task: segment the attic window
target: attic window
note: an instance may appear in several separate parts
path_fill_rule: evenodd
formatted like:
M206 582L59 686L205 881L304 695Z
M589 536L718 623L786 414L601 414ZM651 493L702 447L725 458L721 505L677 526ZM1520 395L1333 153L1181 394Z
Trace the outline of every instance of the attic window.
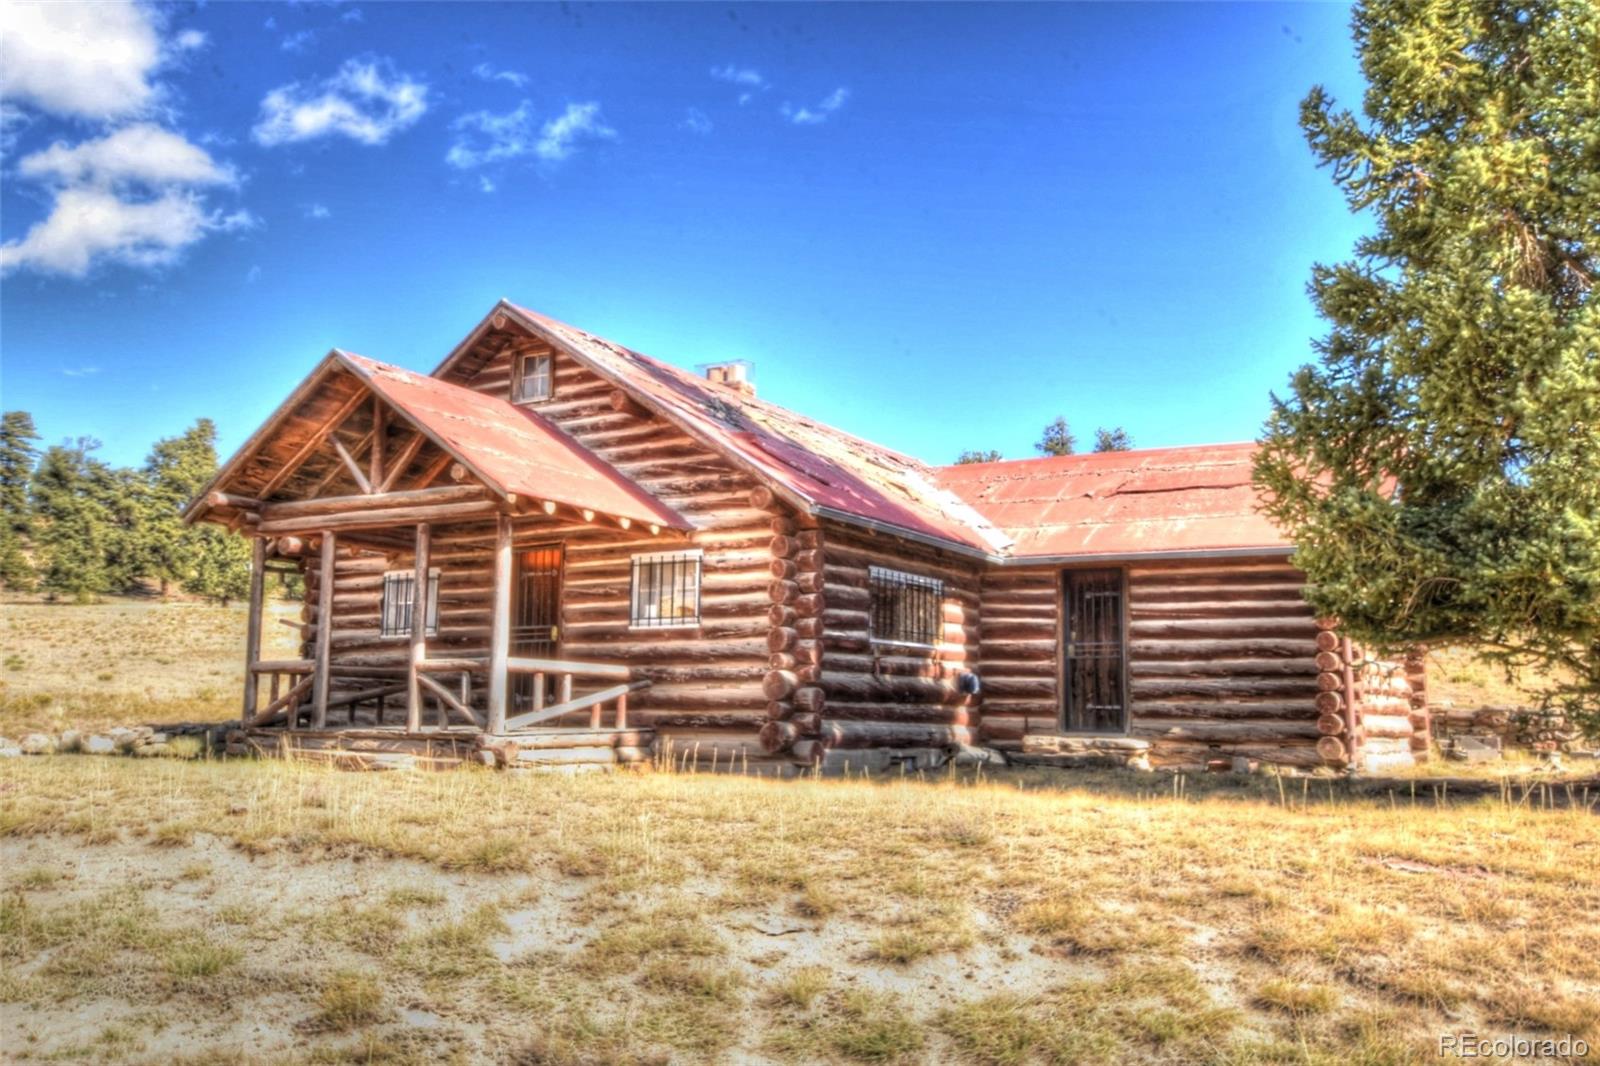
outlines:
M553 394L553 356L548 353L517 355L513 379L512 398L514 402L525 403L549 400Z

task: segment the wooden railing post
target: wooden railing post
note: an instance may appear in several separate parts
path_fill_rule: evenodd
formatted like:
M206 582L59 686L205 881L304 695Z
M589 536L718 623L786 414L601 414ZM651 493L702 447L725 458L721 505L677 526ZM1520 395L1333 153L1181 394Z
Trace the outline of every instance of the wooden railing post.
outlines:
M322 535L318 603L313 722L314 728L321 729L326 727L328 704L331 682L331 650L336 561L336 535L331 531L324 531ZM295 713L292 705L288 710L292 719Z
M513 578L512 521L508 514L498 514L496 518L496 537L494 561L494 592L489 669L489 686L487 732L497 734L505 732L508 704L512 582Z
M260 656L266 549L266 538L256 537L252 539L252 548L245 656L245 676L242 711L242 724L246 727L252 724L257 714L259 686L259 678L254 667Z
M627 718L628 698L625 693L617 698L616 708L615 729L622 730L627 728Z
M422 708L422 695L418 669L426 657L426 630L429 596L429 573L431 529L428 523L419 523L416 528L414 582L407 674L407 732L420 731Z

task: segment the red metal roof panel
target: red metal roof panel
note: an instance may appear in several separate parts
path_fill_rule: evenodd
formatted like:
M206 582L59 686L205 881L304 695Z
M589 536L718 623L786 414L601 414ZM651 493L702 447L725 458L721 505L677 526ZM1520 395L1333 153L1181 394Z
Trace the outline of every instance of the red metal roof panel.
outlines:
M690 529L690 523L538 414L499 398L343 351L335 356L382 397L501 492L560 503L634 521L680 529Z
M966 499L1014 541L1010 554L1017 557L1118 556L1154 552L1262 549L1274 552L1290 548L1290 542L1258 508L1258 495L1250 477L1256 445L1243 443L1079 455L941 467L935 473L941 485Z

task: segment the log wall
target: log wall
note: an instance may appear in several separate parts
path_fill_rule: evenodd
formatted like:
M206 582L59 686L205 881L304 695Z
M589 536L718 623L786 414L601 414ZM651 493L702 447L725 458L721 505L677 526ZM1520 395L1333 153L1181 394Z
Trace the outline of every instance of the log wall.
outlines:
M769 713L775 722L762 735L767 751L788 751L805 762L823 761L829 753L873 749L938 749L975 740L976 699L960 690L961 673L978 668L979 565L950 554L829 521L773 540L772 642L774 653L768 678ZM874 642L869 627L871 566L885 567L943 581L937 639L930 648Z
M769 660L772 512L751 502L755 479L669 423L636 405L609 382L561 353L553 353L553 398L530 406L694 525L689 537L653 536L635 526L629 533L596 538L575 530L568 536L560 656L578 660L627 662L653 685L630 702L630 721L656 729L659 736L700 747L703 758L760 755L755 737L767 718L764 682ZM629 629L631 555L691 546L703 549L701 626L696 629ZM543 341L498 337L487 344L495 350L459 362L450 380L480 391L508 397L514 355L551 350Z

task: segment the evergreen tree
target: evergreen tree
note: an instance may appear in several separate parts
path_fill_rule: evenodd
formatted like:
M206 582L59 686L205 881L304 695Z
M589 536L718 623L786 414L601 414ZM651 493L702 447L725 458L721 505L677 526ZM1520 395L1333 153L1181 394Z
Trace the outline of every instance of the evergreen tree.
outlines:
M34 586L35 576L27 552L27 543L32 531L32 518L28 487L39 454L34 444L39 438L30 413L22 411L9 411L0 416L0 583L12 590L29 590Z
M1035 445L1036 450L1045 455L1052 456L1063 456L1073 454L1076 446L1076 440L1065 417L1059 416L1044 428L1042 437Z
M212 420L201 418L180 436L159 440L150 451L144 470L146 489L141 503L145 515L140 544L144 575L159 580L162 594L167 594L169 583L190 581L204 549L202 530L184 524L181 511L215 474L218 464L215 446L216 430Z
M226 606L232 601L248 595L250 570L250 548L247 540L213 524L192 526L188 532L193 535L190 569L183 582L185 591L208 598Z
M1129 451L1133 449L1132 439L1123 427L1118 426L1111 429L1097 428L1095 443L1092 450L1096 452L1116 452Z
M1302 104L1301 123L1316 158L1329 169L1353 210L1372 212L1373 233L1357 243L1353 260L1314 268L1309 292L1330 330L1316 345L1320 361L1295 373L1288 397L1275 398L1256 466L1269 514L1294 538L1312 604L1364 640L1390 647L1414 642L1479 644L1505 663L1573 679L1559 694L1600 732L1600 306L1593 294L1600 253L1600 8L1588 0L1535 0L1513 6L1496 0L1367 0L1356 7L1352 30L1368 87L1360 119L1316 87Z
M1003 458L1001 453L997 450L963 450L954 462L958 465L994 462L999 461Z
M35 542L40 558L41 583L53 596L65 594L82 603L111 588L107 567L108 528L103 503L92 490L88 455L99 443L85 437L73 443L53 446L43 454L32 481L31 496L36 523Z

